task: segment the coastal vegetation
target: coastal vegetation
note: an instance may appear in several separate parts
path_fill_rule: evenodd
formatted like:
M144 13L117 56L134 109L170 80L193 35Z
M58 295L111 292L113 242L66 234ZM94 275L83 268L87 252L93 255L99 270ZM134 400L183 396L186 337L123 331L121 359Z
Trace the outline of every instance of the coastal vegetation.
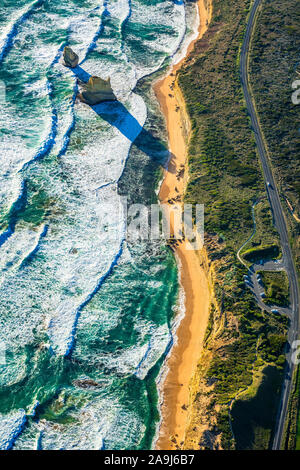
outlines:
M263 301L268 305L287 306L289 305L289 283L288 278L285 271L275 272L269 272L263 271L259 273L261 275L262 283L265 289L266 296Z
M249 118L246 111L239 73L239 55L251 2L247 0L240 1L225 0L214 3L212 20L205 36L197 42L185 65L177 75L177 81L182 90L191 124L191 133L188 152L189 180L184 201L190 203L201 203L205 205L205 235L207 259L204 265L207 271L212 293L212 306L203 350L198 364L197 371L190 384L190 420L184 444L178 447L188 449L233 449L268 449L271 445L285 361L284 351L288 324L286 317L260 310L242 278L248 271L237 259L237 252L243 246L241 255L247 265L259 259L277 258L281 256L279 240L266 196L264 182ZM271 277L271 287L278 283L277 278ZM270 299L275 295L270 286Z
M260 450L266 449L269 444L269 434L268 430L273 426L273 421L272 416L276 416L277 412L278 402L273 400L274 390L279 394L281 386L282 375L279 369L268 365L263 371L258 380L258 384L252 395L250 391L246 397L239 398L232 410L232 427L234 435L236 439L236 449L250 449L254 448ZM253 421L255 424L253 427Z
M288 418L286 423L283 444L283 448L287 450L300 450L300 428L298 424L298 412L300 396L300 380L299 367L297 367L293 379L293 386L289 402Z
M290 240L298 272L300 268L300 221L299 217L300 209L300 161L298 157L300 148L299 121L299 107L292 102L292 84L300 78L299 59L300 36L299 31L300 9L299 1L293 0L287 3L280 0L264 0L263 6L260 10L252 44L250 66L250 79L262 130L264 134L269 152L269 156L277 183L289 229ZM300 449L299 386L299 374L296 369L293 380L293 391L290 399L289 418L286 428L285 447L289 449Z
M266 140L273 169L289 222L295 256L299 267L299 224L300 196L300 163L298 157L300 149L299 126L299 106L292 103L292 85L295 80L299 80L299 57L300 37L299 33L300 5L297 0L293 0L287 3L280 0L264 0L262 9L260 10L252 44L250 66L250 80L262 129Z
M252 248L246 251L243 255L245 260L250 262L251 263L256 263L263 259L264 260L276 259L278 257L279 253L279 249L278 245L272 245L268 246L262 246L258 249L254 248Z

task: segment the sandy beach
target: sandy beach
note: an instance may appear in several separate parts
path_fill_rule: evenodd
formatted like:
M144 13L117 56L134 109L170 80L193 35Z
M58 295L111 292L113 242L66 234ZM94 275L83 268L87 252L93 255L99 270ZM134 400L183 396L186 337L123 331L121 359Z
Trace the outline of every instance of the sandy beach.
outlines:
M180 272L181 284L185 294L185 313L176 332L176 340L167 360L167 366L168 370L162 391L163 402L161 410L162 420L156 445L157 449L166 450L179 448L183 444L189 413L189 383L195 371L201 350L209 315L210 294L206 274L201 261L204 254L200 251L190 251L186 249L186 242L182 242L174 249ZM176 74L193 48L195 42L203 36L207 29L210 19L211 12L206 3L211 4L206 0L199 0L198 5L200 21L198 38L190 43L185 58L173 67L170 74L155 84L154 89L167 123L169 146L172 157L169 164L169 168L165 172L159 195L161 203L166 204L167 210L174 206L167 202L175 198L182 202L188 178L187 150L189 135L189 123L182 94L176 82Z

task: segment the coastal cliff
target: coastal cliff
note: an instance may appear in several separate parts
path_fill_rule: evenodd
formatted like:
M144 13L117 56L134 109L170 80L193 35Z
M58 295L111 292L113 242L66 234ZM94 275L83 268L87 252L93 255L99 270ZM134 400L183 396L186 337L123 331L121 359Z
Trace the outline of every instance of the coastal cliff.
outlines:
M239 74L239 52L251 3L247 0L240 1L223 0L214 6L212 18L207 33L196 44L188 59L178 74L178 82L183 94L192 128L188 151L189 177L185 198L186 203L203 203L205 207L205 246L207 254L206 270L211 293L211 302L208 326L206 331L203 348L199 353L197 369L190 383L189 415L184 442L179 448L189 449L267 449L270 445L278 407L284 362L284 351L287 329L288 318L260 310L251 292L243 281L248 269L238 261L237 252L253 232L253 223L251 212L253 201L260 200L255 209L256 231L247 248L261 251L266 243L280 244L278 234L273 225L271 211L265 192L263 176L260 169L254 140L245 109Z
M185 297L185 313L175 333L177 338L167 361L168 372L165 379L162 390L162 421L156 447L160 449L173 449L184 443L184 438L188 422L189 398L189 383L196 370L199 356L202 348L209 315L210 294L205 270L203 264L204 249L190 251L187 240L172 246L180 272L180 281ZM159 198L167 214L172 211L174 201L183 202L189 178L189 172L187 158L187 153L191 132L191 123L186 111L186 107L178 81L178 73L183 64L185 59L174 66L170 74L156 84L154 89L167 123L169 143L169 148L172 155L168 169L164 174L164 179L160 189ZM201 16L206 20L201 22L198 32L198 37L202 37L208 27L211 10L211 3L199 0L198 5ZM192 41L188 48L186 57L188 57L196 41Z
M187 449L267 449L270 444L276 417L282 378L288 318L261 311L244 281L248 269L238 261L237 252L253 232L252 205L255 200L260 200L255 209L256 233L249 243L248 249L262 250L265 244L272 243L279 245L279 236L273 225L271 213L257 156L255 144L245 108L239 75L239 53L251 2L247 0L239 1L223 0L214 6L210 22L205 15L213 2L199 1L200 17L207 30L195 43L187 58L176 71L176 77L168 83L172 90L180 88L184 102L177 101L177 106L185 108L190 124L184 193L185 203L205 205L205 247L197 261L205 276L210 299L202 345L198 347L195 370L188 380L186 401L182 403L182 394L173 386L173 393L167 378L163 392L166 410L162 405L162 422L157 448ZM166 116L174 100L165 96L162 107ZM167 116L170 142L177 129ZM178 329L178 345L182 337ZM176 405L170 398L176 396Z

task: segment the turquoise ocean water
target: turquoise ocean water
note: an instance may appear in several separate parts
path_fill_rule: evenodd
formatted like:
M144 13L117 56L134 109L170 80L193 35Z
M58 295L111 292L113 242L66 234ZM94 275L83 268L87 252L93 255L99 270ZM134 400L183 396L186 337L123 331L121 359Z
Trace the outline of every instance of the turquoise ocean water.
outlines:
M122 197L126 196L129 203L154 204L160 167L168 158L164 123L151 89L151 82L168 64L185 39L192 23L196 6L177 0L1 0L0 5L0 374L0 449L132 449L151 448L159 420L157 378L172 337L170 328L179 293L177 268L173 258L162 242L131 242L126 239ZM93 108L75 101L79 80L86 81L91 74L110 78L118 103L103 103ZM75 70L65 68L60 62L64 45L69 45L79 54L80 64Z

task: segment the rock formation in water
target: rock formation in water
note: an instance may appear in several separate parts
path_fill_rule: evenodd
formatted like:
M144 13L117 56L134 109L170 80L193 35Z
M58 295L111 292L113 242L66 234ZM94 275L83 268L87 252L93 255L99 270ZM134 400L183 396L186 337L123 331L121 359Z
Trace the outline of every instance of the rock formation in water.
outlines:
M63 62L66 67L74 68L78 65L79 59L78 55L69 47L67 45L64 49L63 54Z
M94 105L100 103L104 101L116 101L117 99L113 91L111 86L110 79L104 80L97 76L93 76L89 79L88 83L84 84L81 92L78 96L81 101L90 105Z
M99 383L91 379L77 379L79 380L75 380L71 383L77 387L85 389L94 388L100 388L102 387L101 383Z

